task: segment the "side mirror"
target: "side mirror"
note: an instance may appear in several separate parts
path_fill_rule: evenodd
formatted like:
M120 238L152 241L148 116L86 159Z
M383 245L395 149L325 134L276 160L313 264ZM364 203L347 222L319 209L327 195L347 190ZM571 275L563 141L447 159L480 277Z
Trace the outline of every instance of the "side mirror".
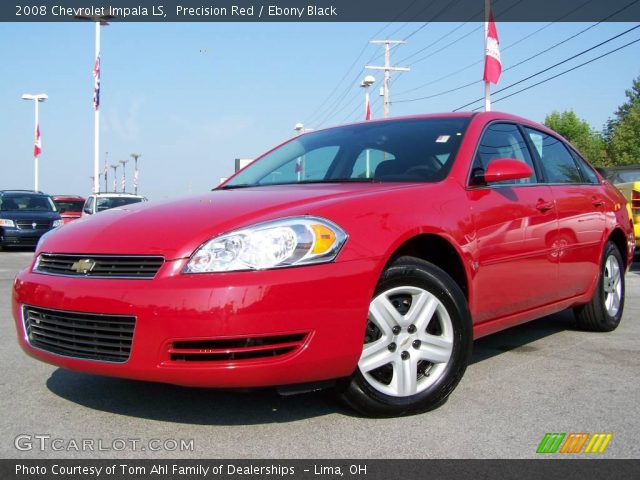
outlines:
M84 207L83 210L84 213L88 214L92 214L91 209L88 207Z
M533 175L532 169L525 163L518 160L506 158L492 160L487 167L483 177L485 182L488 183L498 182L510 180L517 180L529 178Z

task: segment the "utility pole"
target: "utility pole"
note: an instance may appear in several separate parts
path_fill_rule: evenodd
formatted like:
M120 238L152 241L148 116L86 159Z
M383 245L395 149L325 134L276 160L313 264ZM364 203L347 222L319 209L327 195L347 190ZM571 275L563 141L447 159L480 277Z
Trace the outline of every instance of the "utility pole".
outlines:
M134 188L134 194L136 194L137 196L138 190L138 185L139 179L138 166L137 164L138 160L142 155L137 153L133 153L129 155L134 159L134 176L133 180Z
M390 86L390 72L393 71L407 72L411 69L404 67L394 67L390 65L390 45L405 44L405 41L397 40L385 40L371 40L370 44L384 44L385 52L385 66L376 66L366 65L365 68L372 70L384 70L384 77L382 90L383 92L383 117L386 118L389 116L390 99L390 94L389 90Z

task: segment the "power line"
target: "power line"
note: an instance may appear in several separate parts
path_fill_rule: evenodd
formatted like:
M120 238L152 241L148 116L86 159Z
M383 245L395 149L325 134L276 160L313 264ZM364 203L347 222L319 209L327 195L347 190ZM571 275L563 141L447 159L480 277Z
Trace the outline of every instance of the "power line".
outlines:
M584 33L625 10L640 0L633 0L632 2L605 17L599 21L580 31L529 57L511 66L504 70L505 72L523 64L539 56L552 50ZM578 10L582 8L593 0L587 0L587 1L555 20L504 48L503 52L545 29L554 23L560 21ZM454 88L423 97L410 99L398 100L394 103L410 102L428 99L454 92L483 82L479 80L464 84ZM483 62L485 60L478 60L456 71L439 78L400 93L401 95L415 91L450 77L470 68Z
M574 34L547 48L505 69L504 72L508 71L529 61L534 58L535 58L580 35L602 22L597 22L575 34ZM410 99L404 99L398 100L394 103L404 103L430 99L464 89L484 82L481 80L474 80L474 81L443 91L426 96ZM484 62L483 61L485 60L480 60L472 65ZM514 43L510 46L516 45Z
M504 100L518 94L552 80L577 69L596 61L607 56L630 46L636 43L640 42L640 38L637 39L601 55L583 63L547 78L529 86L500 98L492 101L494 103ZM483 108L481 107L477 107L474 111Z
M513 87L550 70L558 66L568 62L603 45L612 41L630 32L640 28L640 24L629 29L587 49L541 70L537 72L494 92L496 94ZM480 98L455 109L454 112L458 111L484 99L484 97L480 97Z

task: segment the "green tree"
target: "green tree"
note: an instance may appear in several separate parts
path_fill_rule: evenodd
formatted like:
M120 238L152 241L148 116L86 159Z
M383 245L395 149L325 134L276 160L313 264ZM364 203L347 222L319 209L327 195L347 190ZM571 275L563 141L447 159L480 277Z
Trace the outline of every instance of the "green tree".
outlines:
M615 164L620 165L625 165L640 164L640 76L633 83L632 88L625 92L627 99L625 103L618 108L613 119L609 121L605 128L605 134L608 139L608 148L609 154Z
M590 163L597 166L604 166L610 164L607 153L606 143L602 134L592 129L588 123L577 116L572 110L561 112L554 111L545 118L544 124L548 127L557 132L571 142Z

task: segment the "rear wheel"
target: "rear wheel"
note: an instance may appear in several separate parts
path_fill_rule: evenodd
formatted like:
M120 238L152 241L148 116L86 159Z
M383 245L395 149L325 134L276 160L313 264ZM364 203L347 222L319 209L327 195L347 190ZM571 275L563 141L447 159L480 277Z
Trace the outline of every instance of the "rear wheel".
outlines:
M574 309L578 326L583 329L593 331L608 332L617 328L622 317L624 307L625 295L624 262L619 250L613 242L607 242L602 259L598 283L590 302Z
M458 286L447 273L434 265L412 257L402 257L395 261L383 272L370 305L362 353L356 371L343 387L341 395L345 402L367 416L398 416L430 410L442 404L460 380L466 368L472 344L472 327L465 297Z

